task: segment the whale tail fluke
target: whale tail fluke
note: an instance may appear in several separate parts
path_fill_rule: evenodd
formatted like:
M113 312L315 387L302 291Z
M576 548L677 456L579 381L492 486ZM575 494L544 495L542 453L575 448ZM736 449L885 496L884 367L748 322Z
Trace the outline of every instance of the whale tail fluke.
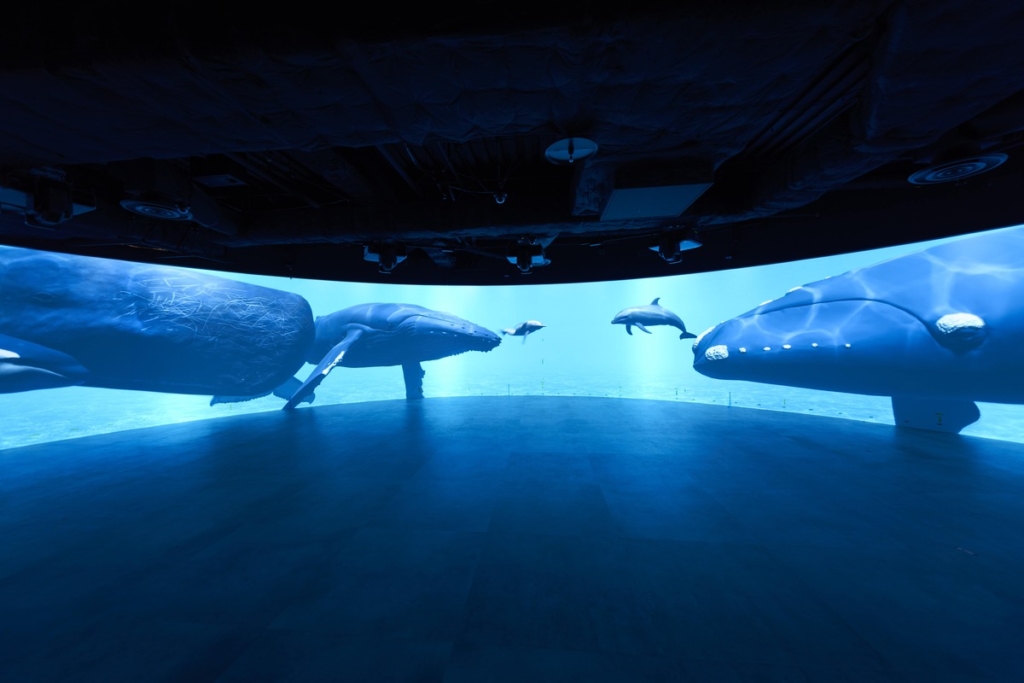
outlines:
M685 339L697 338L695 337L698 335L696 335L685 331L680 334L679 338L680 340Z
M500 329L501 333L504 337L506 335L513 334L515 330L509 329Z

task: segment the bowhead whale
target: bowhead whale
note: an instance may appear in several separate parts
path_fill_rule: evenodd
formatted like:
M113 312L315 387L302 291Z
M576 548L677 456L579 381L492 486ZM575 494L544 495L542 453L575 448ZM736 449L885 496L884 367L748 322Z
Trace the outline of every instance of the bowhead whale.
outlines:
M957 433L981 415L973 401L1024 404L1024 227L978 234L799 287L702 333L694 342L694 368L705 376L835 391L892 397L895 424Z

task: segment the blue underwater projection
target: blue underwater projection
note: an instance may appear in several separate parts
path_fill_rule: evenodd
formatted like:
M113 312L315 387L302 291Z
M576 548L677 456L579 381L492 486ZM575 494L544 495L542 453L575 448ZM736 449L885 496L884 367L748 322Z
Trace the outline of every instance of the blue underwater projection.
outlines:
M1019 315L1024 294L1024 226L917 245L755 268L627 281L496 287L435 287L308 281L203 271L0 247L0 413L9 417L0 433L0 449L50 440L162 424L331 403L455 396L546 395L640 398L786 411L1024 441L1024 377L1024 316ZM809 280L814 281L751 309L752 304ZM522 344L501 344L502 336L520 337ZM693 344L681 341L710 326Z
M12 248L0 248L0 394L75 385L186 394L212 394L211 404L250 400L272 393L288 400L286 407L312 401L312 392L333 367L403 366L409 399L423 398L421 363L473 350L488 351L501 343L497 334L452 315L409 304L369 304L354 306L314 320L308 302L299 295L182 269ZM320 363L304 383L292 375L306 362Z
M1024 233L1023 228L968 237L796 288L702 334L693 345L695 370L712 378L735 379L832 391L891 397L896 425L957 432L977 420L980 414L974 401L1024 404Z

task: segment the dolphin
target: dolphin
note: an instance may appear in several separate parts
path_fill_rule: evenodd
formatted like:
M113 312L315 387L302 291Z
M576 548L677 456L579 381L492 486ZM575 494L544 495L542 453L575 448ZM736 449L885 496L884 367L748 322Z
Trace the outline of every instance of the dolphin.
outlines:
M530 334L546 327L543 323L535 320L529 320L519 324L513 328L508 328L501 330L502 335L517 336L522 336L524 345L527 338Z
M424 373L419 363L473 351L489 351L500 344L501 338L489 330L450 314L436 311L412 304L372 303L353 306L315 319L316 338L307 355L307 362L318 365L286 403L284 409L291 409L308 398L324 378L337 366L354 367L402 366L407 399L423 399L422 380Z
M705 376L851 393L892 397L895 425L958 433L981 415L974 401L1021 404L1024 396L1024 227L988 232L947 243L799 287L702 333L694 342L694 368Z
M624 309L617 314L610 323L615 324L622 324L626 326L627 334L632 335L632 329L633 325L645 333L652 334L645 326L669 325L681 331L679 339L694 338L694 334L687 332L683 321L673 312L659 305L660 297L653 299L650 305L633 307Z
M297 295L178 268L0 246L0 394L76 385L172 393L249 395L267 393L284 386L296 387L292 376L302 365L315 336L313 314L305 299Z

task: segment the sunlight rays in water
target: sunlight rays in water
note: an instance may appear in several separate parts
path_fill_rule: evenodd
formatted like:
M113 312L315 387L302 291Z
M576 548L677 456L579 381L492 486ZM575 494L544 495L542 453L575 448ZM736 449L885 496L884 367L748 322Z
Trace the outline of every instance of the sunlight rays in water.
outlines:
M678 329L653 326L650 336L634 328L632 337L610 320L621 309L649 304L655 297L684 321L688 331L695 334L754 308L760 300L775 299L805 284L925 248L936 242L801 262L641 280L555 285L529 285L517 276L516 285L489 287L436 287L292 280L259 276L231 275L233 279L301 294L317 317L361 303L405 302L456 315L496 332L527 320L538 320L548 326L525 339L507 336L492 352L470 352L423 364L426 399L448 396L545 395L613 397L683 401L796 412L893 424L887 398L810 391L763 384L710 380L692 370L692 339L680 340ZM24 393L0 394L0 414L11 416L0 436L0 449L28 444L105 432L280 409L283 402L273 396L242 403L209 406L209 397L73 387ZM317 389L315 406L361 401L403 399L405 394L400 367L356 369L339 368ZM962 433L1024 442L1024 406L983 404L981 420ZM295 374L303 380L314 367L307 364Z

